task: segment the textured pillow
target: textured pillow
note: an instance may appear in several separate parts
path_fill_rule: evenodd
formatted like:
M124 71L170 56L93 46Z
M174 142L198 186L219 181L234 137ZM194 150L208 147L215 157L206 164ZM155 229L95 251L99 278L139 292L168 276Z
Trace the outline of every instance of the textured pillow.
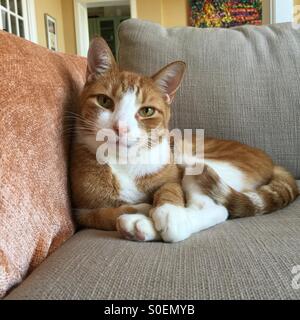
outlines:
M187 76L175 100L172 117L172 126L179 128L203 128L207 136L238 140L263 149L271 155L276 162L289 168L300 179L300 28L296 29L290 24L255 27L248 26L229 29L164 28L157 24L138 20L128 20L121 25L119 33L121 43L118 60L123 68L146 74L152 74L166 64L176 60L184 60L188 66Z
M73 234L74 226L71 218L67 178L67 167L68 141L64 137L64 115L67 108L74 104L79 91L83 87L86 64L85 60L78 57L52 53L48 50L6 33L0 31L0 215L0 296L4 295L10 288L20 282L26 274L38 265L52 252Z

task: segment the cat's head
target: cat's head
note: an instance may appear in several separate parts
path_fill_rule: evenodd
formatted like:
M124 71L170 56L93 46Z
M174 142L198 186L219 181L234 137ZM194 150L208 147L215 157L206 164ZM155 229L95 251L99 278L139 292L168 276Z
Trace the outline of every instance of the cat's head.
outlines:
M185 63L180 61L171 63L151 77L144 76L129 72L120 70L106 42L101 38L97 38L92 41L88 55L88 63L86 84L81 99L80 118L81 120L79 125L80 133L84 138L84 143L95 145L95 139L97 132L102 129L108 129L113 131L116 135L118 144L125 146L129 148L138 143L140 137L147 135L154 129L159 132L168 128L170 117L170 106L180 85L184 75L186 67Z

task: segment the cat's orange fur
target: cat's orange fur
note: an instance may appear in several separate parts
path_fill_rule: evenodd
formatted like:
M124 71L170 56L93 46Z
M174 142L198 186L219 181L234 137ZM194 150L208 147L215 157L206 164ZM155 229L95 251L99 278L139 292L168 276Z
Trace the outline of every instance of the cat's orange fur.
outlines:
M139 130L148 131L155 128L159 131L168 128L170 117L170 105L181 82L185 68L183 63L179 62L169 65L152 77L148 77L120 70L114 60L105 42L101 39L96 39L92 44L89 56L89 66L87 74L87 82L82 94L79 114L77 139L73 147L71 173L74 208L81 209L76 216L79 226L107 230L118 230L126 239L141 240L152 240L179 241L188 237L191 233L204 228L200 222L197 230L192 229L180 235L179 224L174 231L170 231L170 224L166 227L166 217L171 221L184 221L185 207L191 206L186 213L193 219L198 219L197 212L201 215L201 209L210 208L214 211L226 207L232 217L241 217L272 212L289 204L298 196L299 192L294 178L284 169L274 165L271 159L262 151L234 141L224 141L211 138L205 138L205 159L209 164L205 165L203 174L186 179L183 168L173 163L164 165L154 172L136 176L134 180L136 187L144 196L141 202L146 204L133 203L120 198L121 181L108 164L99 164L96 159L96 149L87 143L82 137L94 138L100 128L95 122L100 113L105 111L97 103L97 97L102 93L114 100L114 108L110 110L111 114L117 111L118 106L121 102L125 93L134 89L136 93L136 103L141 106L154 106L157 111L153 117L143 118L136 114ZM244 185L251 187L238 190L226 184L210 163L217 166L225 164L235 172L242 173ZM195 185L193 192L199 192L204 203L199 205L194 195L188 195L185 187L191 183ZM176 216L167 210L179 211ZM135 217L131 217L127 214L139 214Z

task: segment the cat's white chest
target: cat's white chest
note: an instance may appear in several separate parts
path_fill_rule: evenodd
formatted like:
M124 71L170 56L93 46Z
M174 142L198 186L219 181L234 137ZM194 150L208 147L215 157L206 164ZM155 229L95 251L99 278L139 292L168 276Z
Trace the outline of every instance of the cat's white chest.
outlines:
M138 189L136 183L135 178L134 176L129 174L125 167L119 166L111 166L112 173L113 173L116 180L118 181L120 189L119 190L119 199L122 201L135 204L145 202L147 198L146 194Z

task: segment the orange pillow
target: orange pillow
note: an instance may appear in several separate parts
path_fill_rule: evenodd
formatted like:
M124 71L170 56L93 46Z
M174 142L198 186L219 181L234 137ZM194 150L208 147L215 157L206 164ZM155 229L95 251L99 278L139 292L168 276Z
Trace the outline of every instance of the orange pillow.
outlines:
M67 175L68 161L68 142L64 130L65 111L76 104L78 94L84 84L86 67L86 60L75 56L54 53L27 41L4 32L0 32L0 297L4 296L8 290L17 284L31 271L74 233L74 227L71 215Z

